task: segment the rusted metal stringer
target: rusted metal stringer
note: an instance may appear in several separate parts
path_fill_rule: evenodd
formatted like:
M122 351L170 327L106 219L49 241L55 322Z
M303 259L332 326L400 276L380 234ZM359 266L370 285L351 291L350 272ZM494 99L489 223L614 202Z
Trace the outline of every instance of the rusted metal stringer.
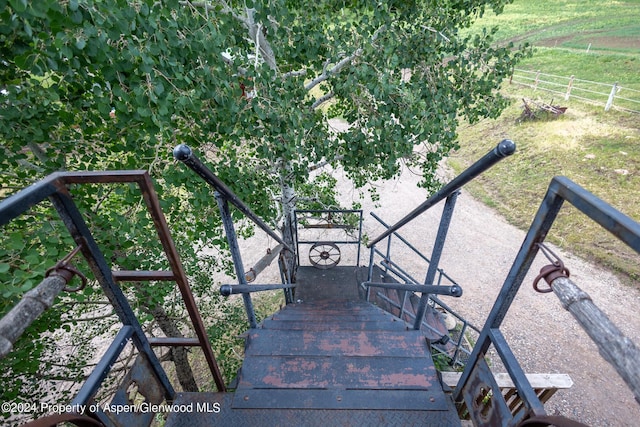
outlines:
M146 171L109 171L105 172L72 172L56 173L6 199L0 203L0 225L4 225L46 199L51 201L89 265L95 278L114 308L123 326L89 378L82 386L73 400L71 405L84 405L91 402L125 345L130 341L134 344L147 367L144 382L154 380L152 388L159 392L164 400L172 402L176 394L151 345L174 346L199 346L202 350L218 390L225 391L226 387L217 363L205 328L198 310L185 273L150 178ZM112 184L117 183L133 183L138 185L149 213L154 224L171 269L170 271L113 271L99 247L73 200L69 187L75 184ZM123 281L157 281L176 281L195 331L196 338L170 337L161 338L152 343L146 336L118 282ZM73 269L63 269L44 280L56 283L56 289L61 289L67 284L63 276ZM128 425L98 410L91 415L107 424ZM145 421L151 422L153 417Z

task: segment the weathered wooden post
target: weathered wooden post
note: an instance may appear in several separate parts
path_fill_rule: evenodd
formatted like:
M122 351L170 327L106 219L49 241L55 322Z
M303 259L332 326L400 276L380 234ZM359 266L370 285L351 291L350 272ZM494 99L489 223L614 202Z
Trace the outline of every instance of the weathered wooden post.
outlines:
M615 94L617 91L618 86L618 82L615 82L612 87L608 100L605 107L605 111L609 111L613 104L615 96Z
M567 88L567 90L564 98L567 102L569 100L574 80L575 75L571 75Z
M628 338L620 330L593 302L588 294L583 291L568 278L561 276L551 282L550 287L559 299L565 309L570 312L597 346L602 357L613 366L632 391L637 402L640 403L640 349Z

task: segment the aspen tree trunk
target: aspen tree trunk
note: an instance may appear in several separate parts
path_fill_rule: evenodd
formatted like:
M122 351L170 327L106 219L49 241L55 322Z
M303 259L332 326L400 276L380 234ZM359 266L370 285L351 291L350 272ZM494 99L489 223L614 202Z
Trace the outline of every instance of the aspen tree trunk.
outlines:
M283 216L282 232L283 240L292 248L296 250L295 218L296 198L295 189L293 183L292 168L290 163L283 161L283 165L280 174L280 181L282 198L281 201ZM296 254L285 250L284 255L286 268L292 282L295 282L297 266L296 259Z

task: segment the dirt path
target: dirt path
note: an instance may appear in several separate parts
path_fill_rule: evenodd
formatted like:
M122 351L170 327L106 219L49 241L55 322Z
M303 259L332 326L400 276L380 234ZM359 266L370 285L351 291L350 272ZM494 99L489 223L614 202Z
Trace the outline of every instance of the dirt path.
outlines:
M525 371L529 373L567 373L574 382L572 389L558 392L546 405L547 412L553 414L557 412L593 426L624 426L637 425L640 418L640 405L636 403L631 392L610 365L601 358L595 346L569 313L564 310L553 294L538 294L532 288L532 282L541 267L548 263L540 254L523 285L501 329ZM525 236L525 232L510 225L499 215L463 191L458 200L440 266L464 288L464 296L459 299L448 298L447 303L477 326L482 326L489 312ZM586 292L634 342L640 343L640 293L623 284L612 274L552 246L562 258L572 273L572 280ZM381 198L377 208L370 201L362 200L365 217L365 232L370 238L378 235L382 229L367 213L373 211L389 223L395 222L426 199L425 191L417 187L418 177L407 171L397 180L379 184ZM401 230L401 234L406 237L429 257L437 229L442 208L440 204ZM395 253L394 260L402 259L407 268L423 279L426 267L407 251ZM348 206L356 195L349 187L346 179L339 177L344 204ZM361 260L366 261L366 253Z

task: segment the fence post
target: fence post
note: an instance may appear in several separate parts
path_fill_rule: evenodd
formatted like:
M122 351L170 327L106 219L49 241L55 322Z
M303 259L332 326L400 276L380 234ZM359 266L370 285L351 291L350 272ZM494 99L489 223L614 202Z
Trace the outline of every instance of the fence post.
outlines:
M538 86L540 74L541 73L539 69L536 74L534 85L534 91L536 91Z
M567 90L564 98L567 102L569 100L572 87L574 80L575 75L571 75L567 88Z
M616 91L617 91L617 88L618 82L615 82L612 87L608 100L605 107L605 111L609 111L613 104Z

